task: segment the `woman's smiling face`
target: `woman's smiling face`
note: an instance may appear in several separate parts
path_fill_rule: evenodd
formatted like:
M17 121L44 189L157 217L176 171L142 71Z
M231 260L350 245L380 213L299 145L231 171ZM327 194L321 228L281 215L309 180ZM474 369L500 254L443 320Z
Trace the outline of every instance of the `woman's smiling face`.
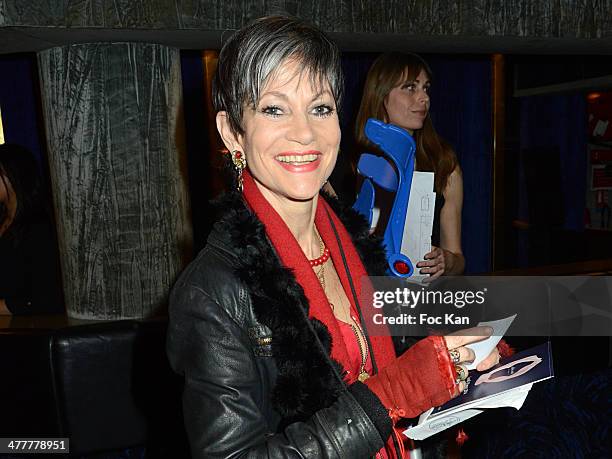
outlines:
M263 194L273 204L289 201L306 201L314 198L330 175L336 162L341 136L335 101L328 83L311 75L308 71L302 69L298 59L287 59L266 81L256 105L244 107L242 125L245 134L234 136L234 142L226 142L227 146L241 151L245 154L249 170Z

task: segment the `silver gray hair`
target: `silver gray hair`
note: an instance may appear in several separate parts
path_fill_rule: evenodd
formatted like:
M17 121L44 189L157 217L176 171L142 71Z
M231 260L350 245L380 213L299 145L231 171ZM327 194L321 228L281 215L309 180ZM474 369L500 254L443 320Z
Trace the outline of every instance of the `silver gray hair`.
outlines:
M217 67L212 85L212 97L214 110L227 112L230 126L235 134L244 134L242 123L244 107L255 107L258 103L261 91L268 78L287 58L296 59L301 65L301 72L306 71L315 84L323 85L328 83L336 103L336 109L340 109L344 88L339 49L322 31L300 19L282 16L271 16L255 20L236 32L224 45L220 53Z

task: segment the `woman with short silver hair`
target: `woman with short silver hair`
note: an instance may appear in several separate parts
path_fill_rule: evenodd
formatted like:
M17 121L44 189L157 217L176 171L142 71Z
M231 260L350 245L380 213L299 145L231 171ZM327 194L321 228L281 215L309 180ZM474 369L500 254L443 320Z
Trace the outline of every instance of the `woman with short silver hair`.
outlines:
M237 32L222 48L213 85L217 126L235 169L235 189L217 203L221 213L204 248L179 279L171 295L167 353L174 369L185 376L184 403L185 422L194 458L256 457L405 457L402 436L393 433L394 423L402 417L413 417L452 398L464 388L464 382L457 380L454 364L474 357L464 345L479 338L462 336L425 338L398 357L390 336L371 336L368 332L372 312L358 300L368 274L384 275L385 261L381 244L369 238L367 224L355 213L320 193L336 163L340 139L338 111L342 96L342 79L338 49L321 31L295 18L270 17L257 20ZM493 354L481 365L481 370L495 363L498 356Z

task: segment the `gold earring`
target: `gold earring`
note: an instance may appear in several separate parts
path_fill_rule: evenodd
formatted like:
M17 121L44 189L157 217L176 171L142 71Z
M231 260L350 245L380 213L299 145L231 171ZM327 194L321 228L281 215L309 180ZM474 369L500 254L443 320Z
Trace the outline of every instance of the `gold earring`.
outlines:
M237 187L238 191L243 191L243 180L242 173L246 166L246 159L243 153L237 150L232 150L230 153L232 162L236 171L237 177Z

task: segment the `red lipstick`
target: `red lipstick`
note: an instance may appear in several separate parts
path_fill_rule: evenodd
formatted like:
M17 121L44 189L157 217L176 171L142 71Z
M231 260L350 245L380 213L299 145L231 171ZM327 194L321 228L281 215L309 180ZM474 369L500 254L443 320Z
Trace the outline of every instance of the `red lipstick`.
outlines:
M289 151L280 153L275 158L279 165L289 172L296 173L302 173L311 172L317 169L321 162L322 155L321 151L311 150L310 151L298 152Z

